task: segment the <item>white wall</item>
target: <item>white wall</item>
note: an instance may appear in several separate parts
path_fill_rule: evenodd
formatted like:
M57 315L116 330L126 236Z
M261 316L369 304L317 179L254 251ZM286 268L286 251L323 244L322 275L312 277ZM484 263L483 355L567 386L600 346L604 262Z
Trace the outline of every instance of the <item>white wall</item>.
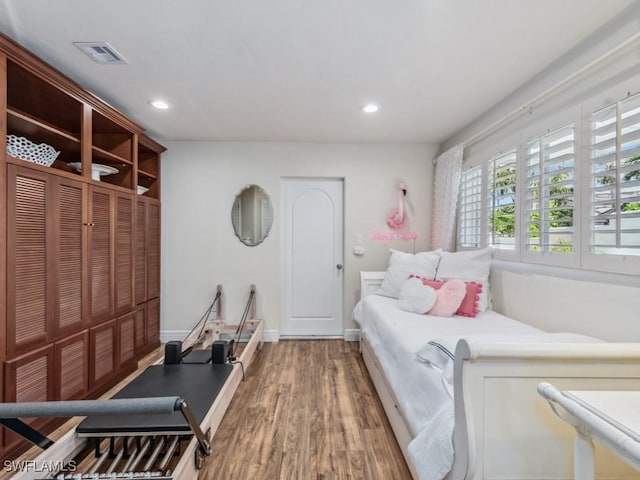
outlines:
M432 162L437 150L436 145L393 145L387 144L355 145L341 144L164 142L168 149L162 160L162 339L179 338L196 323L214 297L216 284L222 284L225 292L224 318L231 324L239 321L246 302L250 283L256 283L258 316L264 319L271 335L278 331L283 308L281 304L280 211L281 177L321 177L344 178L345 188L344 329L352 328L351 311L359 296L359 271L386 269L389 247L412 252L425 250L429 247L432 194ZM262 186L271 197L274 208L274 224L268 238L257 247L246 247L234 235L231 222L231 208L236 195L246 185L252 183ZM372 229L388 231L384 218L397 201L396 184L401 179L407 183L408 225L405 230L419 232L419 239L410 242L394 241L386 246L369 238ZM363 234L366 253L362 258L351 253L355 233Z
M550 332L576 332L609 341L640 342L640 277L546 267L508 262L494 262L490 278L493 304L493 309L506 315Z

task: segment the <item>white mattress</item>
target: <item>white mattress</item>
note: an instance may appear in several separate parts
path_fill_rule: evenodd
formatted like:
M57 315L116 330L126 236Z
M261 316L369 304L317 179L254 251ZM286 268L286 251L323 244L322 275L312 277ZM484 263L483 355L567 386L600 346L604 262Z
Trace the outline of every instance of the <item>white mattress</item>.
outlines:
M439 317L409 313L398 308L396 299L371 294L360 301L354 310L353 317L361 326L361 335L371 346L398 402L398 408L414 439L409 446L409 455L413 460L420 479L440 480L449 472L453 461L452 437L454 426L453 392L451 386L445 379L442 372L417 358L416 353L430 341L446 339L447 347L453 352L458 339L465 338L485 341L532 342L548 343L597 341L599 340L575 334L550 334L492 311L483 312L474 318L456 316L450 317Z
M370 344L399 402L399 409L414 437L446 403L451 402L450 394L443 382L441 372L418 360L415 353L430 340L455 337L466 337L478 334L541 334L540 330L491 311L482 312L475 318L457 316L447 317L439 317L409 313L398 308L396 299L375 295L368 295L354 309L354 319L361 325L361 334Z

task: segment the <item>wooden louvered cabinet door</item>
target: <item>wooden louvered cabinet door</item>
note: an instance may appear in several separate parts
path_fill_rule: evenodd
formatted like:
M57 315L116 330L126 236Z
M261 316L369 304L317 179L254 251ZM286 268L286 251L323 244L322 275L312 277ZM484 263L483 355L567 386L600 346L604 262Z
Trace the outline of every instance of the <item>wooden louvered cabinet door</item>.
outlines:
M160 299L153 299L137 307L135 314L135 356L139 359L153 350L160 345Z
M147 348L152 349L160 345L160 299L155 299L150 301L146 305L146 342Z
M161 230L160 219L161 217L160 204L158 200L149 199L148 203L147 224L147 294L148 300L160 297L160 252Z
M83 399L88 390L89 386L89 338L88 331L86 330L69 337L55 344L55 370L57 373L55 376L55 398L58 400L64 400Z
M119 339L119 368L125 368L130 365L135 367L135 347L136 339L135 335L136 327L136 313L134 312L118 319Z
M146 232L147 226L147 202L144 198L139 198L136 203L136 240L135 263L135 298L138 305L144 303L147 299L147 236Z
M53 307L47 300L52 280L48 275L47 260L51 253L47 239L52 233L52 227L50 219L47 215L52 206L51 185L46 174L18 167L10 164L7 168L7 294L7 357L12 358L46 341L51 334Z
M114 193L115 215L115 248L114 252L115 266L115 300L116 314L131 312L135 306L134 282L135 264L134 236L135 220L135 209L134 198L132 194Z
M90 337L90 388L95 391L112 378L116 372L118 368L119 359L118 355L117 330L117 322L114 318L113 320L105 322L99 326L90 329L89 333Z
M136 304L140 304L160 296L160 242L161 238L160 221L160 203L157 199L147 198L139 198L136 203L136 233L135 278Z
M83 329L82 301L84 236L83 223L84 185L77 181L48 175L34 170L13 165L8 165L8 202L7 327L7 347L9 358L37 347L62 335Z
M146 305L141 305L136 309L135 316L135 352L137 357L140 358L144 356L147 352L146 345L146 329L147 331L146 323Z
M55 211L57 215L57 236L54 247L54 257L50 263L55 279L52 286L53 293L55 334L56 338L76 332L87 326L88 322L83 315L83 292L85 287L84 262L87 227L84 223L84 207L86 200L86 188L85 184L65 178L56 178L56 187L54 191Z
M23 402L46 401L54 400L53 345L42 348L5 363L5 373L4 402ZM20 437L4 428L4 443L5 449L10 450L22 441ZM26 422L37 430L51 423L51 419L39 418L30 420Z
M89 272L88 278L90 317L93 325L114 317L114 302L113 275L114 271L113 264L113 247L112 243L114 230L113 226L114 220L113 215L113 194L111 190L95 186L91 186L89 190L88 240Z

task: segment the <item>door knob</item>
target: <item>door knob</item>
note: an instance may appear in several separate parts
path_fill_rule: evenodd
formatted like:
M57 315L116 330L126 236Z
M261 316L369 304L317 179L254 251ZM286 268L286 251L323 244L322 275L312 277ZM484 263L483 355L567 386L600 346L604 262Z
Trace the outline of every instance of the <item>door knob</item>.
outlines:
M336 266L338 270L341 270L343 267L343 265L341 264L337 264Z

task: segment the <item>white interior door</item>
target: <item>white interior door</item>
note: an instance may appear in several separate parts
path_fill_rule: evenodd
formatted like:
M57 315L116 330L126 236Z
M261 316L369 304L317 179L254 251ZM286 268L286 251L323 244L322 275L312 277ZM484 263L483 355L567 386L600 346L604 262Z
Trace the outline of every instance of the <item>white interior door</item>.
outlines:
M343 334L342 308L343 300L343 181L339 179L284 179L283 184L283 214L284 304L284 317L281 327L281 334L288 336L334 336Z

